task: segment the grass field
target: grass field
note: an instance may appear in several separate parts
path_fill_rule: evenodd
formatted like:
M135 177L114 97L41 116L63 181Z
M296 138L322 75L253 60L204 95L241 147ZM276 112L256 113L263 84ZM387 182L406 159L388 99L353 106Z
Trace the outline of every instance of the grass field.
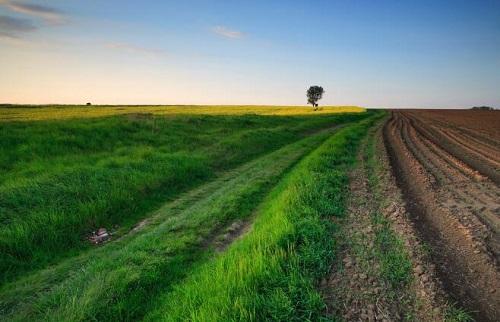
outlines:
M2 207L25 226L2 240L11 257L19 261L1 262L15 272L4 275L5 282L0 291L0 312L6 320L134 320L165 315L169 296L181 299L176 293L207 268L215 265L228 256L234 260L247 262L249 257L268 266L267 253L233 253L240 243L252 247L257 246L253 236L257 234L274 251L285 255L304 236L290 236L288 229L297 224L302 234L319 237L302 256L312 261L307 271L301 271L293 264L282 277L283 288L296 282L291 274L300 274L300 279L309 280L325 273L331 249L319 250L320 243L333 241L327 234L332 227L314 215L290 226L281 211L308 200L311 211L328 211L324 216L343 213L346 194L342 191L350 161L360 139L378 114L368 113L310 116L269 116L247 115L225 116L179 116L133 117L125 116L57 121L6 122L2 129L12 143L8 155L19 154L3 163L9 175L2 178ZM234 222L250 222L256 220L253 230L233 247L230 240L225 241L230 248L218 254L213 243L225 236ZM114 240L97 249L81 238L89 228L120 224ZM95 190L94 198L110 205L111 212L83 212L72 221L67 219L79 209L100 209L82 204L82 197ZM309 283L303 293L316 303L302 304L309 313L318 315L319 299ZM64 210L56 218L62 228L51 230L53 217L45 215L44 209ZM101 171L98 180L85 182L68 180ZM73 140L80 137L80 144L52 144L54 139ZM42 238L21 243L21 231L30 237L38 232ZM285 314L276 302L266 314ZM11 203L9 189L19 193L17 203ZM60 254L56 261L42 262L50 254ZM51 182L60 189L45 195ZM321 145L320 149L295 166L303 157ZM64 241L72 231L75 236L73 244ZM317 271L311 267L319 262L323 268ZM138 230L129 230L143 218ZM43 209L33 215L34 204ZM277 265L287 265L279 255ZM18 148L21 140L30 148ZM115 193L106 193L113 187L118 187ZM183 156L174 160L163 156ZM26 190L16 188L23 182ZM165 180L165 186L153 182ZM328 193L327 199L322 199L321 193ZM145 190L149 179L154 183ZM38 205L42 199L52 201ZM27 202L32 202L31 206L20 207ZM47 233L52 234L50 239L44 240ZM147 157L136 151L148 152ZM330 173L325 169L338 169ZM40 230L38 223L45 223Z
M2 281L30 269L44 266L88 246L85 236L99 227L115 228L118 234L127 230L147 213L166 200L175 198L179 193L217 176L219 172L224 171L311 134L318 130L362 118L363 114L332 114L317 116L289 116L229 115L221 116L199 115L156 115L136 114L109 117L1 123L0 132L2 143L0 157L0 219L4 224L0 229L0 247L3 257L0 267ZM37 108L47 115L51 115L50 109Z
M57 106L52 105L44 106L0 105L0 121L21 121L40 120L98 117L127 114L134 114L138 113L142 114L147 113L157 115L240 115L248 114L288 116L293 115L310 115L340 113L351 113L364 112L363 108L355 106L324 106L315 112L310 106L250 106L246 105L240 106L202 106L182 105L178 106L174 105L170 106L77 106L73 105L67 106L63 105Z
M193 274L158 303L158 308L149 315L147 320L192 321L232 321L241 320L316 321L321 319L325 306L316 288L319 279L327 274L331 263L335 258L335 233L338 227L330 218L345 216L347 193L344 188L348 181L348 171L353 166L360 141L365 135L376 119L372 118L358 124L347 127L330 138L300 163L270 194L262 206L261 214L255 222L253 230L243 239L233 245L229 250L214 261L198 268Z
M170 290L193 272L213 262L214 254L213 241L223 237L229 226L236 221L249 221L266 213L266 205L257 207L273 186L302 158L336 132L354 131L339 128L370 117L373 113L290 115L228 115L164 115L134 114L98 117L33 121L5 121L1 122L2 151L0 185L0 205L3 224L0 242L3 287L0 291L0 313L6 319L115 320L135 320L150 314ZM113 240L101 247L92 246L84 238L98 226L116 229ZM48 116L52 112L38 108Z

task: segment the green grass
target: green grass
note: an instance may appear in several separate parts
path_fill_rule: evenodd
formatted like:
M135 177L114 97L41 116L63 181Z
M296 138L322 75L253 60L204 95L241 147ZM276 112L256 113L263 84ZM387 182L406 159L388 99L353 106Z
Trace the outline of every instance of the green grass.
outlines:
M337 228L331 218L345 215L348 180L348 172L355 161L359 143L378 116L343 129L329 139L296 166L293 170L269 195L261 207L260 215L256 219L252 230L242 239L234 243L229 249L214 260L199 266L181 283L159 300L154 311L147 316L147 320L190 321L231 321L244 320L315 321L322 318L324 304L316 288L318 280L328 272L331 262L335 256L335 241L332 237Z
M303 156L323 142L331 135L332 129L300 140L229 171L218 178L182 195L150 215L147 225L139 232L127 235L102 247L62 261L57 265L28 275L0 288L0 320L59 320L63 321L92 320L138 320L149 310L159 294L165 292L188 275L193 268L209 260L214 255L205 244L216 231L237 219L245 219L251 215L260 201L285 172Z
M445 321L448 322L471 322L475 320L472 317L467 311L462 308L458 307L457 305L449 304L448 309L445 313Z
M6 116L0 124L0 194L0 282L4 283L28 271L46 266L89 246L84 237L94 229L102 226L111 228L118 224L119 232L123 232L153 209L183 192L217 176L217 174L304 137L322 128L364 118L366 113L352 114L309 116L279 116L239 115L214 116L206 115L121 115L109 117L37 121L9 122ZM36 108L39 113L51 114L42 108ZM13 114L19 108L8 108Z

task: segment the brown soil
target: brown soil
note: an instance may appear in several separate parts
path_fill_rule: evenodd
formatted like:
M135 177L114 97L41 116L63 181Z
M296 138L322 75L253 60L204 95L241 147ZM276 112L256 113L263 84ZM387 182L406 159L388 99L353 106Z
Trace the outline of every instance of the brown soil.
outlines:
M394 111L391 118L384 128L384 137L399 184L403 191L413 221L421 239L430 245L432 252L431 257L436 265L436 270L448 294L462 306L469 310L478 321L497 321L500 310L500 278L498 263L500 251L500 203L500 190L497 184L500 177L497 166L500 162L498 146L492 138L498 137L500 116L498 112L458 111Z
M347 217L342 222L344 235L341 239L341 260L333 266L331 275L321 283L321 289L327 308L326 314L332 316L340 316L347 321L397 321L406 320L431 321L443 321L447 306L447 298L437 277L434 265L427 259L415 228L406 210L402 195L395 182L383 142L380 126L369 135L375 137L376 151L376 159L381 168L371 170L378 179L375 187L370 185L367 177L370 170L364 166L364 160L360 155L359 160L360 166L351 173L350 188L351 195ZM375 254L375 241L378 224L374 217L376 213L382 214L389 222L392 230L404 243L409 256L414 274L413 280L403 288L391 286L380 274L380 264Z
M447 310L449 299L437 275L436 268L429 257L425 249L424 242L419 238L418 233L409 213L401 191L396 184L396 180L392 172L388 154L383 142L381 130L377 135L376 148L376 157L381 167L381 171L377 173L382 191L377 191L382 197L381 212L389 221L393 230L403 242L411 260L414 276L414 280L406 292L412 295L415 316L417 321L443 321Z
M488 137L499 143L500 141L500 111L482 111L460 110L409 110L408 112L419 116L423 120L435 123L441 123L447 125L445 126L456 128L460 130L468 130L478 136L483 136Z
M404 116L409 119L415 129L423 136L437 144L449 153L453 155L472 168L487 177L498 185L500 185L500 112L496 111L444 111L405 111ZM445 122L447 115L451 121Z
M348 210L348 216L343 224L345 235L341 238L342 248L340 256L342 262L337 263L332 269L332 274L322 282L322 291L327 308L327 315L334 315L343 317L347 321L396 321L401 319L401 313L393 310L388 296L389 292L379 275L380 266L373 254L375 234L371 221L371 212L374 207L373 201L370 197L367 180L362 168L360 167L351 173L349 190L351 195L350 204Z

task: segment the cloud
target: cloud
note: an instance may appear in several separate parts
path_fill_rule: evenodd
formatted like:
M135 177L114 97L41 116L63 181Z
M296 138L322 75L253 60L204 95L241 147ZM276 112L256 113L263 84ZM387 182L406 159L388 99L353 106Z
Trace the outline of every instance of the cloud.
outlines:
M31 23L31 21L27 19L18 18L2 15L0 17L0 36L7 38L19 38L19 34L34 31L38 28Z
M122 42L109 42L105 44L106 48L125 52L145 55L150 56L161 56L166 54L167 53L163 50L150 48L139 46L133 44Z
M0 0L0 4L2 4L12 11L23 14L37 17L43 19L46 23L55 25L60 24L66 22L66 18L63 12L57 9L48 6L35 4L23 3L15 1L5 0Z
M232 39L239 39L243 37L245 35L241 32L236 30L232 30L226 27L222 26L216 26L212 28L212 32L221 36Z

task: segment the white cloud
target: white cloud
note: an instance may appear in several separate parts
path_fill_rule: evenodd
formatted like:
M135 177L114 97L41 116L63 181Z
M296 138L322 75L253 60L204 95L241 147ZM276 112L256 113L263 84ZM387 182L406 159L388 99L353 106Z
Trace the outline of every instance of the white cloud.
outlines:
M232 39L239 39L243 37L245 35L241 32L236 30L232 30L226 27L222 26L216 26L212 28L212 32L221 36Z

